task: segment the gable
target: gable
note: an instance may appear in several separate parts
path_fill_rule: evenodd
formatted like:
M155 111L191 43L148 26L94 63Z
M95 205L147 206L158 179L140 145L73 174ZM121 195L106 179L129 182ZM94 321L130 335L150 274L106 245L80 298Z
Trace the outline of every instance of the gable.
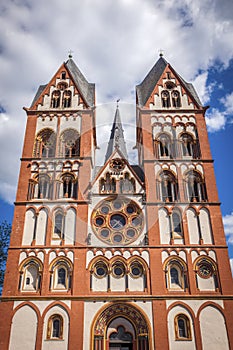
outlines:
M174 107L175 108L180 107L184 109L196 108L200 108L202 105L196 92L192 84L187 82L180 76L176 72L169 63L168 63L161 57L154 66L145 78L141 84L136 87L137 97L137 102L140 106L150 108L154 108L158 109L167 107L170 108ZM164 90L168 91L168 95L171 101L168 106L162 104L162 94ZM178 105L172 103L172 94L179 96L180 104Z
M95 103L95 96L94 94L95 88L94 84L89 84L73 61L70 59L65 63L63 63L47 85L41 85L38 90L32 103L30 109L33 110L37 109L37 110L66 108L71 109L78 109L87 108L91 106ZM53 104L53 97L60 99L58 103ZM67 103L69 96L70 99L69 103Z
M140 193L144 192L143 183L136 172L134 168L124 159L119 151L115 151L106 163L99 169L98 173L92 183L92 193L126 193ZM112 192L113 188L110 187L115 185L115 192ZM107 182L109 189L104 187Z

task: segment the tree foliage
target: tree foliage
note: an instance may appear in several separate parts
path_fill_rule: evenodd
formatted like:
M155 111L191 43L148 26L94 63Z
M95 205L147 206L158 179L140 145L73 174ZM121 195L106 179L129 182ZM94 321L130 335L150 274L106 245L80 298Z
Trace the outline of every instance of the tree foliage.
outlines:
M2 292L2 290L4 278L4 274L6 266L7 255L10 238L11 229L11 225L5 221L4 220L1 224L0 222L0 295Z

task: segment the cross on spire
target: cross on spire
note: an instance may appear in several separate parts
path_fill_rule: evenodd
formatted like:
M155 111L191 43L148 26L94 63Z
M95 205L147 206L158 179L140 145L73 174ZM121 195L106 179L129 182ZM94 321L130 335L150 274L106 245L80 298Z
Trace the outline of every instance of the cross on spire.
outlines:
M71 60L72 56L73 51L71 50L68 51L69 56L68 56Z

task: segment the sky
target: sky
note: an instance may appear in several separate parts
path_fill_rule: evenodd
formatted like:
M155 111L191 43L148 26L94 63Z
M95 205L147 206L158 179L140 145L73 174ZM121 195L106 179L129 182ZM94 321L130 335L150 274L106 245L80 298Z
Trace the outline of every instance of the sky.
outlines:
M96 83L97 115L97 134L100 150L97 155L97 161L101 161L106 145L108 139L116 105L116 100L120 97L120 109L130 158L136 162L135 153L132 149L135 144L135 86L141 82L159 57L159 52L163 51L164 57L185 80L193 83L203 104L209 106L206 117L219 194L230 258L233 266L233 205L231 199L233 192L233 183L232 179L233 165L231 151L233 144L233 4L232 0L72 0L42 0L38 1L22 0L7 0L0 3L0 160L2 165L0 169L0 221L6 220L11 223L26 121L26 114L22 107L29 107L39 85L47 83L62 63L68 59L68 51L72 50L73 59L89 81Z

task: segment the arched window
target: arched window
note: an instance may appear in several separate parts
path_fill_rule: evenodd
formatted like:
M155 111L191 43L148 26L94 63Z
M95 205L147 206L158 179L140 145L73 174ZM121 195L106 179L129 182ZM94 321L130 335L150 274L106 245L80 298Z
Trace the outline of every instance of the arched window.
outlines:
M63 108L67 108L71 107L71 92L70 90L66 90L65 92L64 90L63 97Z
M60 156L68 158L71 157L79 156L80 154L80 136L77 130L73 129L67 129L61 134L60 139Z
M55 132L51 129L47 128L42 130L37 134L35 141L34 146L33 156L38 158L45 157L43 158L53 157L55 156L55 152L56 138Z
M181 290L185 291L187 287L187 272L186 268L185 263L184 263L177 259L171 259L173 260L169 260L165 267L166 281L166 285L169 290L181 291Z
M172 173L166 170L161 173L159 178L158 181L160 186L159 190L160 194L160 200L166 202L173 202L178 200L178 185L176 179Z
M191 340L191 331L189 318L185 315L184 314L180 314L176 316L174 321L175 325L175 339L178 340Z
M173 107L177 108L180 107L181 107L180 93L176 90L173 90L171 94L172 98L172 103Z
M39 174L36 180L37 180L37 182L35 186L34 197L34 198L43 199L50 199L51 195L51 182L49 176L45 174Z
M59 90L55 90L52 94L51 103L51 108L59 108L60 106L60 104L61 94Z
M55 238L59 239L63 238L64 232L64 214L60 210L55 213L54 222L53 238Z
M32 292L36 292L41 289L40 288L41 280L42 268L42 264L38 261L34 259L31 259L22 264L20 270L19 290L24 291Z
M120 261L117 261L113 263L112 269L112 273L113 277L118 278L124 277L125 275L126 269L124 264Z
M130 275L134 278L138 278L142 276L144 272L144 271L143 267L141 263L137 261L133 261L130 265L129 269L130 273Z
M205 201L207 200L207 196L205 183L202 177L198 172L194 171L191 171L187 173L186 178L186 183L187 199L191 202L200 202Z
M172 146L171 144L171 140L169 136L165 134L161 134L159 137L159 156L162 157L171 157L172 153L171 150Z
M124 178L120 180L120 189L121 193L134 193L135 191L135 183L134 179L131 179L129 173L125 173L124 176Z
M100 192L103 193L115 193L116 191L116 182L114 178L112 177L111 177L110 173L106 173L106 176L100 180Z
M170 96L168 91L164 90L161 93L162 103L162 107L167 108L169 108L171 105L170 100Z
M62 191L60 192L60 196L64 198L71 198L76 199L77 197L77 182L72 174L68 173L67 173L62 176Z
M182 134L180 138L182 149L182 156L186 157L187 156L194 158L197 158L198 154L197 150L197 146L195 143L193 137L189 134L185 133L183 134Z
M173 211L171 215L172 231L172 237L175 238L183 238L182 220L180 213L177 209L176 211Z
M50 285L50 289L53 290L67 291L71 288L71 284L72 272L71 263L66 259L62 259L60 258L53 264L50 271L51 275Z
M219 289L219 283L218 279L217 266L215 262L212 259L204 257L199 257L196 261L194 265L194 269L196 274L196 278L197 288L201 290L209 290L218 291Z
M47 339L62 339L63 337L63 319L61 315L55 314L50 317L48 321L47 334Z

